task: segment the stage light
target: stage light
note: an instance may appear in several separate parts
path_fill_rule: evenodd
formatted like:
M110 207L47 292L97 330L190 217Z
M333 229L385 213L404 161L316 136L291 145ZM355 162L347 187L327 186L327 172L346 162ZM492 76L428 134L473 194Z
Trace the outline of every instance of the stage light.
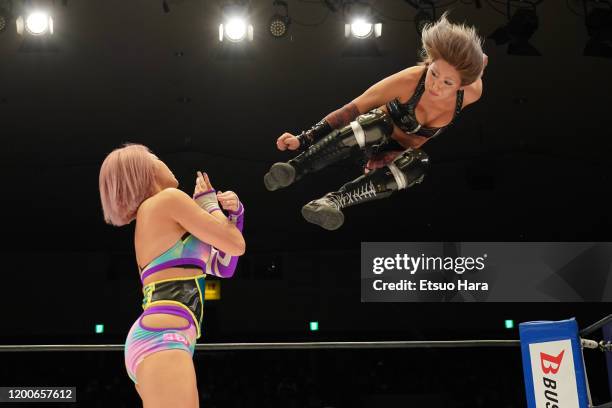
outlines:
M420 37L424 28L429 24L433 23L434 19L432 13L429 12L423 9L419 9L416 15L414 20L415 24L415 28L419 37Z
M5 31L8 26L11 19L12 14L11 11L12 6L11 8L12 3L3 1L4 0L0 0L0 33L4 31Z
M494 31L488 38L493 39L497 45L508 44L507 53L511 55L534 56L540 56L541 54L529 41L533 35L537 30L539 26L539 20L534 6L529 8L520 8L512 15L507 24Z
M588 13L586 19L586 24L588 35L590 37L584 49L583 55L599 57L612 58L612 9L609 5L608 8L594 7Z
M30 12L25 18L23 16L19 16L16 22L18 34L23 35L27 33L34 36L51 35L54 33L53 19L48 13L41 11Z
M269 30L272 36L278 38L284 36L287 32L287 26L282 20L274 18L270 21Z
M539 51L532 46L529 41L533 35L537 30L539 26L539 20L535 10L530 8L528 9L518 9L511 19L507 27L510 38L510 42L508 46L508 54L515 55L522 55L537 56L541 55Z
M382 23L373 24L363 19L356 19L351 23L345 25L345 37L349 37L352 36L357 39L376 38L380 37L382 34Z
M41 35L47 32L51 34L53 33L53 21L51 17L46 13L42 12L34 12L27 16L25 25L27 30L33 35Z
M238 42L243 40L246 36L247 32L247 26L246 22L242 19L238 18L233 18L227 22L225 30L225 34L230 41Z
M223 23L219 25L219 41L222 42L226 39L233 43L239 43L246 40L253 41L253 26L248 22L249 16L248 8L246 6L234 3L230 3L222 6L222 11L224 18Z
M277 0L273 3L273 7L284 8L284 12L276 12L271 18L269 24L269 32L273 37L278 38L285 36L287 34L291 20L289 16L287 3L285 1Z
M253 26L247 23L245 19L237 17L226 20L228 21L224 24L220 24L219 29L219 41L223 41L226 37L230 42L241 42L247 39L249 41L253 41Z
M347 38L352 37L358 39L377 38L382 35L382 23L378 22L374 22L375 18L369 5L364 3L348 3L345 8L345 18L347 22L345 25L345 37Z
M373 25L370 23L362 19L356 19L351 25L351 33L354 37L359 38L365 38L369 37L372 33L373 29Z

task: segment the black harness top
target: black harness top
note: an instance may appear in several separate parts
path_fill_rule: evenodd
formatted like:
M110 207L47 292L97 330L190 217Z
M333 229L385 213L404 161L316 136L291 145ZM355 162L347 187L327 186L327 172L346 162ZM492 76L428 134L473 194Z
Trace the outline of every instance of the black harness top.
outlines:
M397 98L387 104L387 109L394 123L405 132L410 134L414 134L428 138L434 137L440 133L454 122L455 118L459 115L463 104L464 90L457 91L455 112L451 121L448 125L440 128L425 127L418 123L415 112L416 107L421 97L425 90L425 80L427 69L425 69L421 77L413 95L407 103L401 103Z

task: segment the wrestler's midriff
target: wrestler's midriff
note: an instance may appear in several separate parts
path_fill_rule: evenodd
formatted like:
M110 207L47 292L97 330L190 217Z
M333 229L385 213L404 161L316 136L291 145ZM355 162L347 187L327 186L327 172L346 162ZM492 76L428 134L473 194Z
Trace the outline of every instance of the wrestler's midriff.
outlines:
M146 327L163 328L170 328L185 327L189 322L185 319L179 316L164 314L153 314L143 317L142 322ZM144 285L163 280L176 278L197 276L203 274L202 270L198 268L168 268L147 277L144 281Z
M396 140L398 143L406 149L409 148L417 148L427 140L427 138L413 134L408 134L402 130L394 124L393 127L392 139ZM383 105L379 108L388 114L387 107Z
M417 148L427 140L427 138L413 134L408 134L396 126L394 124L394 129L391 137L395 140L401 145L405 148Z

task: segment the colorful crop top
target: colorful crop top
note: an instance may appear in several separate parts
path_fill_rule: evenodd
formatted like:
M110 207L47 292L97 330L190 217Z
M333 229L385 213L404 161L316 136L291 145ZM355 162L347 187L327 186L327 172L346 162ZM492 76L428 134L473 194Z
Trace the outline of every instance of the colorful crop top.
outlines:
M189 233L185 233L181 239L170 248L146 265L141 271L141 282L150 275L162 270L174 267L185 267L192 266L200 268L204 273L226 278L233 276L239 257L240 256L231 256L223 252L218 250L211 245L201 241ZM237 213L232 213L227 217L231 220L241 232L243 227L244 209L241 203Z
M425 80L427 69L425 69L421 77L413 95L407 103L401 103L397 98L387 104L387 109L394 123L405 132L411 134L415 134L427 138L431 138L436 136L453 123L455 119L461 111L463 105L464 91L462 90L457 91L455 112L451 121L448 125L440 128L435 128L422 126L418 121L415 113L416 107L425 90Z

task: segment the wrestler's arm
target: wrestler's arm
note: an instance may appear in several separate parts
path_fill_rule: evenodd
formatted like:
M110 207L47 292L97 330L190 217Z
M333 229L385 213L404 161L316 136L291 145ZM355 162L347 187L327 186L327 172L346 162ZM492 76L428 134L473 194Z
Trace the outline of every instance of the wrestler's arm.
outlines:
M213 247L212 253L208 263L211 269L207 269L206 273L211 273L219 277L228 278L233 276L238 263L239 256L235 256ZM238 230L242 232L244 223L244 206L239 201L237 210L228 210L229 215L228 217L229 221L235 225Z
M415 66L406 69L390 76L378 82L369 88L362 94L349 103L325 116L325 118L316 124L310 129L301 133L298 137L286 132L277 139L277 146L279 150L294 150L298 148L304 149L313 144L333 130L342 128L347 125L358 116L371 110L383 106L388 102L397 97L402 90L407 88L416 86L419 76L422 72L423 67Z
M234 223L227 219L222 211L215 211L210 214L199 206L192 198L180 190L172 188L164 189L160 194L160 204L164 210L172 219L183 227L187 231L203 242L207 243L229 255L236 256L244 254L246 244L241 232Z

